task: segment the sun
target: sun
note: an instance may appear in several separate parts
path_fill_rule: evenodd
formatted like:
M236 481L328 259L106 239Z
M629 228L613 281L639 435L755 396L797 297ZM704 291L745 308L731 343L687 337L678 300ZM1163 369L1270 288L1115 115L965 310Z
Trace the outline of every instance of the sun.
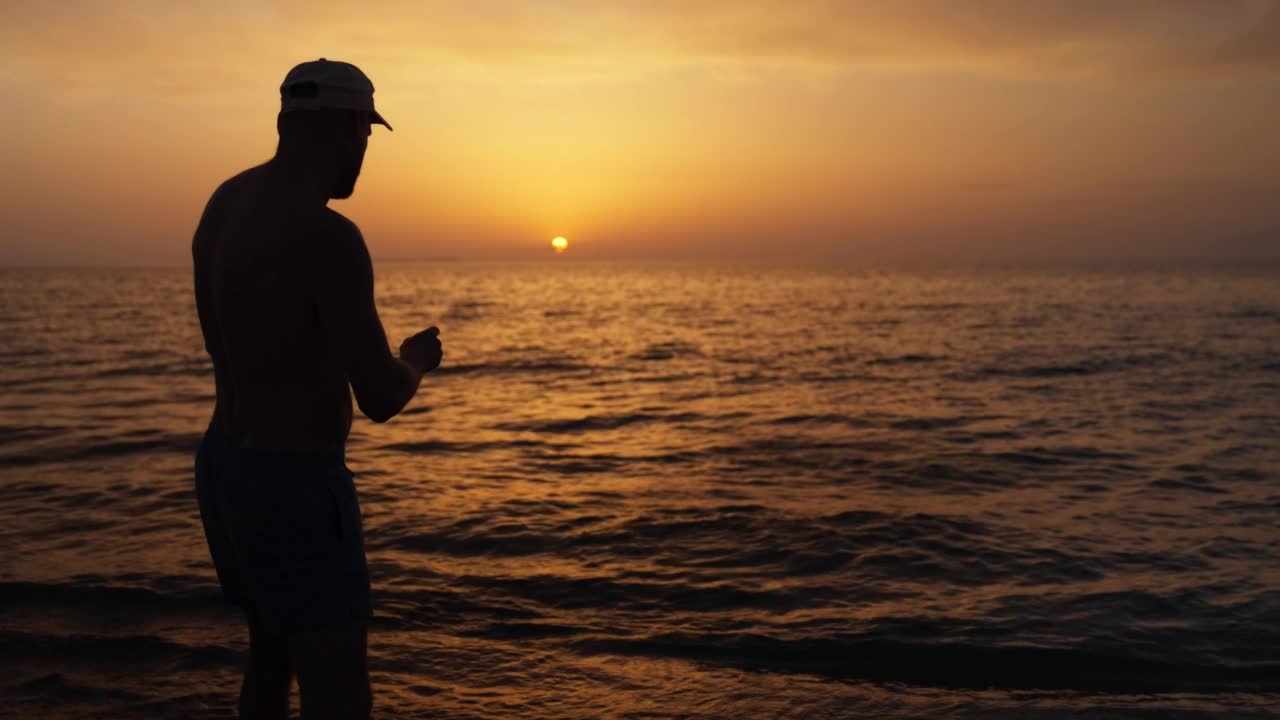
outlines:
M562 253L568 248L568 241L563 237L555 237L551 242L551 244L556 253Z

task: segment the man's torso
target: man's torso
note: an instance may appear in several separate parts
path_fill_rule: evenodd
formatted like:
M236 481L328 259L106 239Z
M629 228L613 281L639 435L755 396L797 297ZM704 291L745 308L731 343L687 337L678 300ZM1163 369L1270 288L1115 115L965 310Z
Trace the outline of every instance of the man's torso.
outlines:
M215 367L217 402L212 427L246 447L292 450L341 450L351 425L352 405L346 374L327 353L315 306L314 266L325 259L313 229L318 219L297 210L263 165L228 180L214 195L196 233L193 248L197 306L205 342Z

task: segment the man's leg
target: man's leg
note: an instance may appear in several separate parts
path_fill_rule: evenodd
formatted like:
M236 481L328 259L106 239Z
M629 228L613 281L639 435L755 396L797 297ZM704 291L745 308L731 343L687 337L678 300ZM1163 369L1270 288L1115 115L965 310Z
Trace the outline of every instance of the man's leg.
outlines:
M301 720L369 720L372 704L370 684L366 661L367 623L362 619L345 624L301 633L290 637L289 650L297 676L301 701Z
M254 609L246 612L250 638L250 655L240 694L239 720L287 720L292 676L288 644L285 636L273 634L263 626Z

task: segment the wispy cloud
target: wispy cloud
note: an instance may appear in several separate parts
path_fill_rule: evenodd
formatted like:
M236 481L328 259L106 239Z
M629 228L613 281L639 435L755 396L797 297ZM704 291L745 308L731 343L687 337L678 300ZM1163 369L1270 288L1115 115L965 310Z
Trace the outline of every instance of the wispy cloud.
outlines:
M5 3L0 39L7 65L78 93L119 81L119 72L129 72L136 89L163 94L189 86L239 82L266 63L286 64L327 47L390 63L471 64L541 72L625 70L685 63L804 64L839 67L876 66L1030 72L1034 74L1273 73L1280 69L1280 1L1268 0L793 0L784 4L767 0L624 0L609 2L578 0L444 0L433 2L352 3L348 0L291 0L270 4L245 2L191 3L66 1Z

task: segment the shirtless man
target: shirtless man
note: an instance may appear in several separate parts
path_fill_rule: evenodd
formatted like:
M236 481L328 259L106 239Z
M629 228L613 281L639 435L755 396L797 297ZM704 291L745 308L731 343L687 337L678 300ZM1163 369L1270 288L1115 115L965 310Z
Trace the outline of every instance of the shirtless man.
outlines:
M375 307L371 259L357 226L327 206L328 200L352 195L374 122L389 127L373 106L371 81L353 65L323 60L295 66L282 84L282 107L277 122L280 139L275 157L224 182L210 199L193 238L195 293L204 342L215 369L216 407L196 459L196 487L206 538L225 597L246 611L251 651L240 694L240 718L286 719L295 672L305 720L369 718L372 703L366 661L366 624L372 613L360 515L352 474L344 464L344 447L352 419L351 390L363 414L381 424L400 412L414 395L423 375L439 365L443 351L434 326L405 340L393 356Z

